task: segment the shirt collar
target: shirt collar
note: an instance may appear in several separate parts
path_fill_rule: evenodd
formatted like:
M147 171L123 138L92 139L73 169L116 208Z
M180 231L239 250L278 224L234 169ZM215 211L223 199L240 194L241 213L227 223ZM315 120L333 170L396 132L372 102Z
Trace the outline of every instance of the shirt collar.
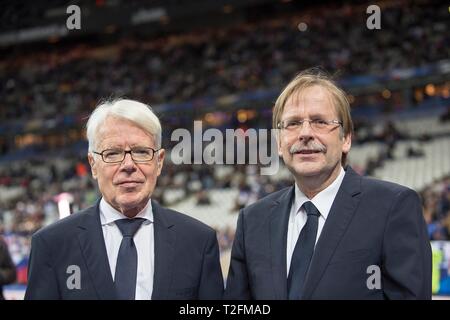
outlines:
M345 173L344 169L341 167L340 173L336 179L326 188L320 192L310 200L300 189L296 183L295 186L295 190L294 209L294 213L298 213L299 210L305 202L310 201L314 204L321 214L326 220L332 205L342 183Z
M102 197L99 207L100 209L100 219L102 226L110 224L116 221L116 220L128 218L119 211L114 208ZM151 200L150 198L147 204L135 217L143 218L146 219L145 224L153 222L153 214Z

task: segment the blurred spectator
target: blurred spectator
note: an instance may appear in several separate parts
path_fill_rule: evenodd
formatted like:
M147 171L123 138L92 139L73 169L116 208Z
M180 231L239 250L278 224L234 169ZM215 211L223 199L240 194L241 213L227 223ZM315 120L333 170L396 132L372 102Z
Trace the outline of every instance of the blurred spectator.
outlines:
M427 223L430 240L450 240L450 177L444 177L443 179L424 189L421 194L423 205L424 218Z
M424 153L422 149L416 148L412 146L410 146L407 151L407 157L411 158L422 157L424 156Z
M3 285L13 283L16 279L16 271L15 266L10 255L6 242L0 236L0 300L4 300L3 291Z
M446 112L441 115L440 120L441 122L445 122L450 121L450 106L448 107L447 108Z
M206 190L202 190L198 192L197 193L197 204L198 206L209 205L211 204L211 201L208 194Z

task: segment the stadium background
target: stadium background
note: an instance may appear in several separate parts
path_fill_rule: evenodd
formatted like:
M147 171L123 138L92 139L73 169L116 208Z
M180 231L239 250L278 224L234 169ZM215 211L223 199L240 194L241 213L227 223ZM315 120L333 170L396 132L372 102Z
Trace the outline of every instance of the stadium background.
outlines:
M450 295L450 146L450 5L444 1L345 1L243 0L165 0L84 0L72 1L50 0L34 2L15 0L0 3L0 233L7 242L18 272L17 283L5 287L5 296L10 299L21 299L25 288L30 239L33 232L65 215L93 204L99 195L89 169L84 129L86 118L101 98L124 96L150 104L160 117L163 128L163 146L170 150L176 143L169 138L176 128L193 129L194 120L201 120L204 128L232 129L271 128L271 106L282 88L299 70L319 65L332 73L348 93L356 130L348 162L360 173L403 184L416 190L422 197L424 214L433 248L433 292L436 299ZM224 275L228 272L229 257L238 210L260 198L293 182L283 165L275 176L260 176L258 165L175 165L168 159L153 197L164 205L198 218L217 229ZM73 3L81 8L81 30L68 30L66 8ZM381 29L368 30L366 8L374 3L381 8ZM256 146L247 144L242 152L255 152Z

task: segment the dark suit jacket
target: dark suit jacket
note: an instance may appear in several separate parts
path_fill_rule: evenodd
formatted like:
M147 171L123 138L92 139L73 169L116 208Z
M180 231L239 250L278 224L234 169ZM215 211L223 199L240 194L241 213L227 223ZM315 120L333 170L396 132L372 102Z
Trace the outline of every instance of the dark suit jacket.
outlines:
M25 299L116 299L115 291L100 221L98 202L95 206L74 214L38 231L33 235L27 287ZM204 224L186 215L162 207L152 201L154 220L154 278L152 299L221 299L224 287L219 258L219 249L215 231ZM68 289L67 280L74 272L67 273L67 269L71 264L80 267L81 289Z
M348 166L346 174L334 201L316 246L305 283L302 299L431 299L431 249L421 208L421 203L416 192L400 185L359 176ZM231 254L231 261L225 294L225 299L287 299L287 282L286 251L288 218L294 195L294 187L289 187L266 197L241 211L238 219L236 235ZM366 269L371 265L379 266L381 271L381 289L368 289L367 282L374 284L373 278L369 279L375 273Z

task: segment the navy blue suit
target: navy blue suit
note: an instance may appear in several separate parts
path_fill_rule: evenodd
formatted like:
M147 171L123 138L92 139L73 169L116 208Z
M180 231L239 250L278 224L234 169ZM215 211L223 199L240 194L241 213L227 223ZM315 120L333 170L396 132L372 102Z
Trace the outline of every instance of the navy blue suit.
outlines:
M416 192L400 185L360 176L347 166L344 179L337 194L317 243L306 278L302 299L431 299L431 249L422 212L420 200ZM287 299L287 277L286 254L288 219L294 195L294 187L289 187L266 197L241 211L238 219L236 235L231 254L231 261L225 294L225 299ZM377 272L367 268L372 265L379 266L381 273L381 288L373 288L373 278L368 279Z
M95 206L74 214L38 231L33 235L29 266L28 285L24 299L117 299L109 264L100 219L98 201ZM215 231L201 222L178 212L164 208L152 201L154 220L154 278L152 299L221 299L223 292L223 279L220 265L218 244ZM79 289L68 286L67 281L72 273L67 273L67 269L71 264L80 267L81 284Z

